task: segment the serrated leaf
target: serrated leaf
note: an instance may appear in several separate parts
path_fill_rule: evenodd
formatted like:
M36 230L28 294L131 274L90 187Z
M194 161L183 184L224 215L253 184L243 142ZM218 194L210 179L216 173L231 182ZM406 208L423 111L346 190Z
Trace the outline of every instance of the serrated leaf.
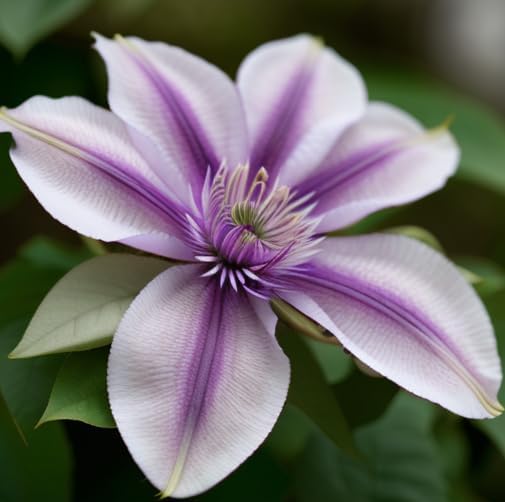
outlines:
M106 378L107 371L108 347L89 351L72 353L65 360L59 371L53 386L48 404L38 424L63 419L80 421L94 426L106 428L115 428L115 422L112 416L108 402Z
M341 449L352 456L358 457L359 455L354 443L351 430L331 388L326 381L325 377L309 347L302 341L297 333L292 331L285 325L279 322L277 332L279 343L290 360L291 368L291 378L288 396L288 402L295 406L314 422L319 428L326 435Z
M52 288L35 313L20 343L11 354L11 358L23 358L63 352L86 350L109 344L119 322L130 303L145 285L170 265L164 260L124 254L111 254L96 257L81 264L66 275Z
M0 40L15 56L23 56L30 47L41 38L58 29L82 12L91 2L91 0L0 0Z

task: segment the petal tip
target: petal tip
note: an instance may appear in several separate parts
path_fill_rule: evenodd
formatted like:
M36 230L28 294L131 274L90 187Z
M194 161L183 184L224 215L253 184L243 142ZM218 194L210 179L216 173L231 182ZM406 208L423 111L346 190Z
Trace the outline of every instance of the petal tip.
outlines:
M8 114L9 109L5 106L0 106L0 120L1 120L7 123L10 123L10 118Z
M325 47L325 43L324 38L322 35L311 35L313 34L309 35L315 47L320 48L321 48Z
M441 133L448 131L451 127L455 120L455 115L453 114L449 114L443 121L443 122L436 126L432 128L427 130L426 133L429 135L436 136Z
M505 410L505 409L499 401L495 401L490 407L489 411L491 415L495 418L501 415Z

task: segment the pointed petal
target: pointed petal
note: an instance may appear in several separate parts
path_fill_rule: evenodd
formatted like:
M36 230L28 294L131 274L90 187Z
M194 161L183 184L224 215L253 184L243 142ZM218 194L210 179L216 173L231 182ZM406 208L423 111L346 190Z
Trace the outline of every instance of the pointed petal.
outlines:
M270 310L262 310L262 320L258 317L257 308L248 298L228 289L220 290L214 278L200 279L201 267L186 265L174 267L151 282L133 303L127 312L113 340L108 371L108 386L112 411L121 433L133 457L150 481L166 496L184 497L196 494L211 487L231 472L257 448L271 430L281 410L286 397L289 378L289 364L273 336L275 317Z
M268 43L253 51L244 61L239 69L237 81L244 102L252 144L251 164L254 169L265 167L271 175L275 175L288 164L293 171L302 168L307 162L312 163L324 157L342 129L357 119L364 112L366 101L366 91L361 77L355 68L338 56L333 50L323 47L320 41L308 35L300 35L295 37Z
M109 39L96 35L96 48L106 63L109 79L109 102L113 111L131 125L156 142L166 163L178 166L187 180L201 187L208 167L215 171L224 159L232 167L247 160L247 134L244 116L238 93L232 81L219 69L179 48L160 43L148 42L135 37ZM164 175L170 183L170 172ZM163 176L163 170L159 169L158 175Z
M456 169L459 161L459 148L445 126L427 131L414 119L400 110L384 103L371 103L362 119L343 133L319 168L294 171L285 174L300 197L311 192L315 194L307 203L317 202L316 209L312 214L324 216L317 230L322 232L331 231L352 223L377 210L411 202L441 188Z
M496 398L502 377L493 331L487 314L476 294L450 262L444 257L425 245L402 236L376 234L359 237L328 239L321 245L321 251L310 269L292 279L291 288L298 291L282 294L283 299L333 333L352 354L376 371L413 393L435 402L460 415L475 418L496 416L503 410Z
M27 101L16 109L0 111L0 131L7 131L13 134L16 146L11 151L11 157L20 175L39 201L52 216L71 228L90 237L107 241L119 241L136 235L157 234L170 232L175 234L172 241L179 250L186 246L178 239L183 234L179 227L179 206L172 201L163 184L132 145L125 125L111 113L76 97L54 99L38 96Z

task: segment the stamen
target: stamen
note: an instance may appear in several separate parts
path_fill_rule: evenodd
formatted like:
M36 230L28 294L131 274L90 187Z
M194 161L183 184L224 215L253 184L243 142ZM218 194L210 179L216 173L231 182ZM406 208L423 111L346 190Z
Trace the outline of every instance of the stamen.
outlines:
M221 271L220 280L220 287L223 287L225 281L227 276L227 272L228 272L226 267L223 267Z
M222 265L223 267L222 263L218 263L218 264L205 273L200 276L203 277L209 277L218 273L220 269L221 271Z
M193 257L195 258L195 259L202 262L216 262L220 260L220 258L216 256L207 255L203 256L199 256L197 255Z
M241 271L237 269L236 271L235 269L235 274L241 284L244 284L245 282L245 278Z
M237 292L238 290L234 272L233 270L229 270L228 273L228 278L233 289Z
M219 274L221 288L228 283L236 292L241 286L257 292L256 284L261 284L261 288L273 288L275 285L266 280L264 274L275 269L289 269L304 263L307 257L316 252L316 240L312 238L318 222L309 216L315 205L307 205L312 193L299 198L286 186L279 186L278 179L270 183L266 168L259 169L251 181L249 165L245 164L228 171L223 164L212 180L208 170L200 198L202 205L200 217L188 218L190 235L195 241L195 260L214 266L204 276Z

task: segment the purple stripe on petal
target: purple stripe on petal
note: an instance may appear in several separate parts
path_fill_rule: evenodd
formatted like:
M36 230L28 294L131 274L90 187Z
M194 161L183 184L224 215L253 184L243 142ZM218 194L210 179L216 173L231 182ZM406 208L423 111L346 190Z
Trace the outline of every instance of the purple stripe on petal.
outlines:
M208 489L230 473L256 449L272 428L285 400L289 378L289 364L274 338L275 317L265 302L261 321L257 315L258 307L242 292L237 293L227 284L222 290L217 283L217 276L201 279L202 266L185 265L173 267L150 283L131 305L114 337L109 363L108 384L111 407L120 432L135 460L152 483L161 490L163 496L187 497Z
M449 357L455 357L465 366L465 356L460 350L457 344L442 331L413 304L404 298L399 297L390 290L378 287L360 280L355 277L343 275L328 268L310 264L303 267L303 273L294 272L292 276L298 279L298 285L302 290L306 282L310 282L312 286L327 294L331 292L343 295L387 317L419 337L426 346L436 352L441 351ZM464 368L471 374L474 371L470 368Z
M179 229L179 234L182 232L181 229L185 224L184 214L185 210L180 204L172 200L146 179L131 171L128 166L115 163L112 159L103 156L98 153L88 152L82 150L90 156L90 163L93 167L97 167L105 174L137 195L139 202L149 205L157 210Z
M204 294L210 301L197 327L198 331L205 333L194 346L192 355L188 354L191 359L189 372L192 377L186 382L185 398L180 409L180 423L182 428L187 427L196 428L211 406L218 386L222 376L222 367L225 348L225 342L223 330L223 303L228 295L222 291L216 280L208 279Z
M272 178L277 174L278 169L287 158L299 140L300 123L304 109L304 102L307 98L313 75L310 67L296 70L294 74L287 79L289 83L278 99L273 109L265 119L260 129L261 133L257 139L251 154L250 162L252 167L251 175L255 174L256 170L262 167L266 168Z
M172 139L184 151L187 158L191 160L195 169L201 172L202 181L209 167L213 173L217 171L221 162L205 134L203 128L190 105L183 96L166 78L162 78L147 57L135 47L130 49L131 42L121 44L123 48L138 66L152 84L154 92L159 94L166 109L164 116L167 121L167 131L170 130L170 121L174 120L177 126L175 130L179 136Z
M134 240L145 243L147 238L137 236L175 235L172 241L176 246L163 245L164 249L177 248L179 257L184 246L186 220L183 216L183 208L132 142L132 135L125 123L111 113L76 97L53 99L38 96L29 100L14 110L0 110L0 126L13 134L16 146L11 151L11 156L21 176L43 206L55 218L84 235L109 242Z
M501 381L501 370L491 325L480 300L458 271L446 258L424 245L410 239L398 236L378 234L360 237L327 239L320 244L321 253L314 257L311 264L287 278L286 290L279 293L281 297L332 332L347 349L371 368L414 393L438 403L461 415L476 418L495 416L503 410L495 398Z
M324 47L319 39L305 35L294 37L265 44L254 51L243 61L238 73L237 84L243 99L252 142L252 154L250 158L253 176L259 167L265 167L274 181L279 175L289 186L291 174L308 170L307 164L311 166L325 156L343 129L362 115L366 102L366 91L359 73L332 50ZM285 168L288 174L287 178L283 176Z
M95 34L97 49L105 60L109 79L109 102L112 110L136 131L140 131L155 147L155 155L163 161L156 171L169 187L174 186L174 173L180 174L193 191L194 198L198 199L207 171L214 173L224 161L230 166L246 161L248 156L248 142L246 122L238 92L232 81L216 67L181 49L158 42L148 42L138 38L129 37L125 39L117 36L115 42ZM178 187L182 186L180 180L176 180ZM185 193L180 196L185 200Z
M299 198L312 194L312 196L301 207L307 207L312 203L316 202L314 214L321 213L325 204L325 196L331 196L331 192L340 188L348 183L352 183L359 177L367 176L368 172L375 169L381 169L384 165L403 153L409 146L398 142L389 141L366 148L354 153L340 162L324 166L324 167L315 173L308 179L293 188Z
M377 210L410 202L440 188L455 170L459 159L459 151L445 125L427 131L409 115L393 107L382 103L371 103L362 119L346 129L334 144L324 159L318 165L291 171L290 176L292 184L300 197L311 193L315 193L305 204L316 203L313 214L323 216L317 231L326 232L341 228L352 223Z
M84 145L72 140L54 135L49 135L45 132L18 122L18 127L26 129L19 129L32 137L41 141L49 142L53 146L86 162L91 169L96 169L103 175L108 177L134 194L138 202L154 209L169 220L170 230L174 230L174 223L179 230L183 224L183 210L181 206L172 200L152 183L121 160L110 156L97 149Z

